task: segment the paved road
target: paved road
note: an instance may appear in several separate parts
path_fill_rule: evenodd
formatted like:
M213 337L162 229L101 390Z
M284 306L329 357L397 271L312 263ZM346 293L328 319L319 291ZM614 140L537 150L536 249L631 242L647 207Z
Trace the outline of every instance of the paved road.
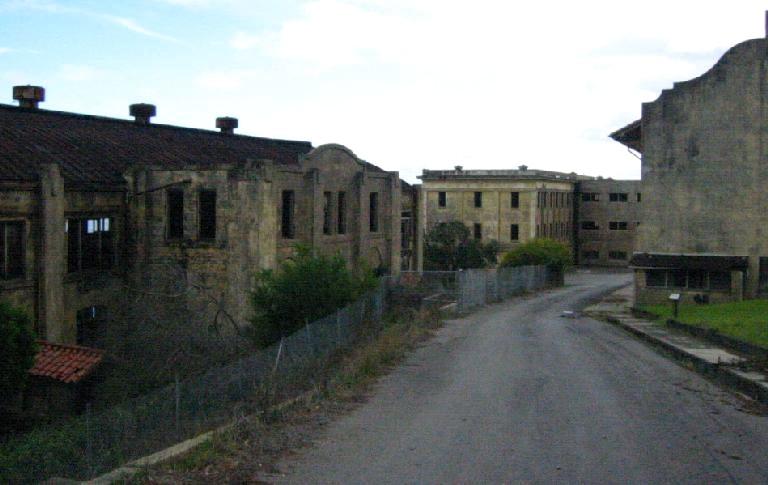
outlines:
M316 445L279 466L287 474L280 480L301 483L768 483L768 419L739 410L744 402L714 386L612 326L588 318L568 319L558 317L562 310L582 308L589 299L630 280L627 274L576 274L564 288L487 307L465 319L450 321L431 342L414 353L401 367L381 381L368 403L330 425Z

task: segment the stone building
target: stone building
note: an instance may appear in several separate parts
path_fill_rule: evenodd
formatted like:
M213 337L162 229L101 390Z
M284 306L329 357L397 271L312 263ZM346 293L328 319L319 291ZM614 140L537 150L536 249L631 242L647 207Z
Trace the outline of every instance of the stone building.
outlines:
M635 270L636 301L641 302L657 302L667 298L671 292L682 293L684 300L735 300L765 295L768 291L768 212L768 192L764 189L768 176L768 155L763 147L768 146L766 99L768 92L768 43L764 37L743 42L729 49L709 71L690 81L675 83L671 89L664 90L656 100L642 104L642 118L613 133L611 137L642 154L642 205L635 252L631 263Z
M599 178L595 180L584 180L579 182L577 190L579 193L576 199L577 207L577 236L575 240L575 254L578 264L600 266L626 266L633 252L636 230L640 223L639 212L642 196L639 180L616 180Z
M626 266L633 249L635 230L639 223L637 210L641 197L638 181L595 178L574 173L565 173L530 169L522 165L516 170L466 170L457 166L455 170L423 170L420 209L424 216L421 220L421 232L425 233L436 224L453 221L462 221L471 230L475 238L498 241L502 252L508 251L517 245L538 237L555 239L565 243L572 249L575 262L583 265Z
M234 134L237 119L217 118L217 132L151 123L154 105L131 105L133 121L38 109L45 95L42 88L26 86L13 88L20 107L0 104L0 298L26 310L34 320L39 337L52 342L93 345L101 327L107 324L118 295L131 289L152 287L154 269L168 263L180 269L184 284L209 290L217 302L211 313L224 309L237 324L247 320L252 276L259 269L274 268L281 259L289 258L298 242L310 245L327 254L341 254L352 267L364 262L376 270L398 272L401 266L401 187L397 172L387 172L362 160L341 144L313 147L309 142L268 139Z

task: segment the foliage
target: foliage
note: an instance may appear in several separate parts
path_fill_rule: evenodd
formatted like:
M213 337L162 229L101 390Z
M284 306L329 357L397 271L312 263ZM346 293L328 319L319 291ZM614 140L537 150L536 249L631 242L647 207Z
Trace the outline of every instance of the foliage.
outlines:
M12 307L6 303L0 301L0 371L0 395L0 403L12 399L22 390L27 378L28 370L32 367L37 347L29 318L22 311Z
M679 315L676 320L689 324L713 329L725 335L760 346L768 348L768 300L760 299L702 305L692 303L688 304L684 303L679 306ZM664 319L673 318L673 308L671 304L643 305L642 310L658 315Z
M370 269L363 268L355 274L348 270L344 260L339 256L332 257L315 254L307 246L299 246L293 259L285 261L277 271L263 270L256 275L256 288L252 296L254 315L251 321L250 335L254 343L259 347L265 347L292 333L307 324L330 314L349 303L376 286L377 280Z
M484 244L479 240L470 238L470 231L463 223L455 221L439 224L432 228L426 236L424 249L425 269L430 270L437 270L452 271L460 269L479 268L495 265L499 247L495 240Z
M523 243L504 255L501 262L501 267L508 267L532 265L546 265L550 270L561 272L571 264L572 260L571 252L567 245L555 240L540 238Z

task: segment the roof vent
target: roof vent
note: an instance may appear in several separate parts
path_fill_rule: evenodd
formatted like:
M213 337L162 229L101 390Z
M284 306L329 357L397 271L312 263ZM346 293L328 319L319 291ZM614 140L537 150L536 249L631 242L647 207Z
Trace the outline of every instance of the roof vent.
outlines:
M130 105L129 110L130 115L135 117L135 121L137 124L141 124L145 125L150 123L150 118L156 115L156 106L152 104L139 103Z
M526 171L528 168L528 166L526 165L521 165L518 167L520 171Z
M463 170L463 166L459 165L457 165L453 168L455 168L455 171L460 172Z
M26 108L37 109L39 103L45 101L45 91L44 87L27 85L25 86L13 86L13 99L19 101L19 106L22 108Z
M230 135L234 133L234 129L238 127L238 119L231 117L218 117L216 120L216 128L220 129L221 133L230 134Z

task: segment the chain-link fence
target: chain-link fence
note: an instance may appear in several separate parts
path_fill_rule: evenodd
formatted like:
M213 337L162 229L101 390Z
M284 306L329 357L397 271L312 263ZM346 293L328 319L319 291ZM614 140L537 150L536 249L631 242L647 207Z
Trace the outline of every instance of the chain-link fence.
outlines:
M457 300L458 292L457 271L404 271L390 279L390 292L396 302L414 305L437 306Z
M470 269L457 272L457 310L462 313L481 305L502 300L518 294L543 288L548 284L548 269L544 266L522 266L496 269Z
M0 483L14 482L36 482L52 477L84 479L101 474L129 461L249 414L263 412L269 405L292 397L320 383L329 355L354 344L365 331L379 331L386 306L386 287L382 284L378 289L335 313L310 324L280 342L228 365L212 369L197 377L179 381L141 397L130 400L106 411L93 413L88 409L85 414L63 423L42 428L0 444Z

